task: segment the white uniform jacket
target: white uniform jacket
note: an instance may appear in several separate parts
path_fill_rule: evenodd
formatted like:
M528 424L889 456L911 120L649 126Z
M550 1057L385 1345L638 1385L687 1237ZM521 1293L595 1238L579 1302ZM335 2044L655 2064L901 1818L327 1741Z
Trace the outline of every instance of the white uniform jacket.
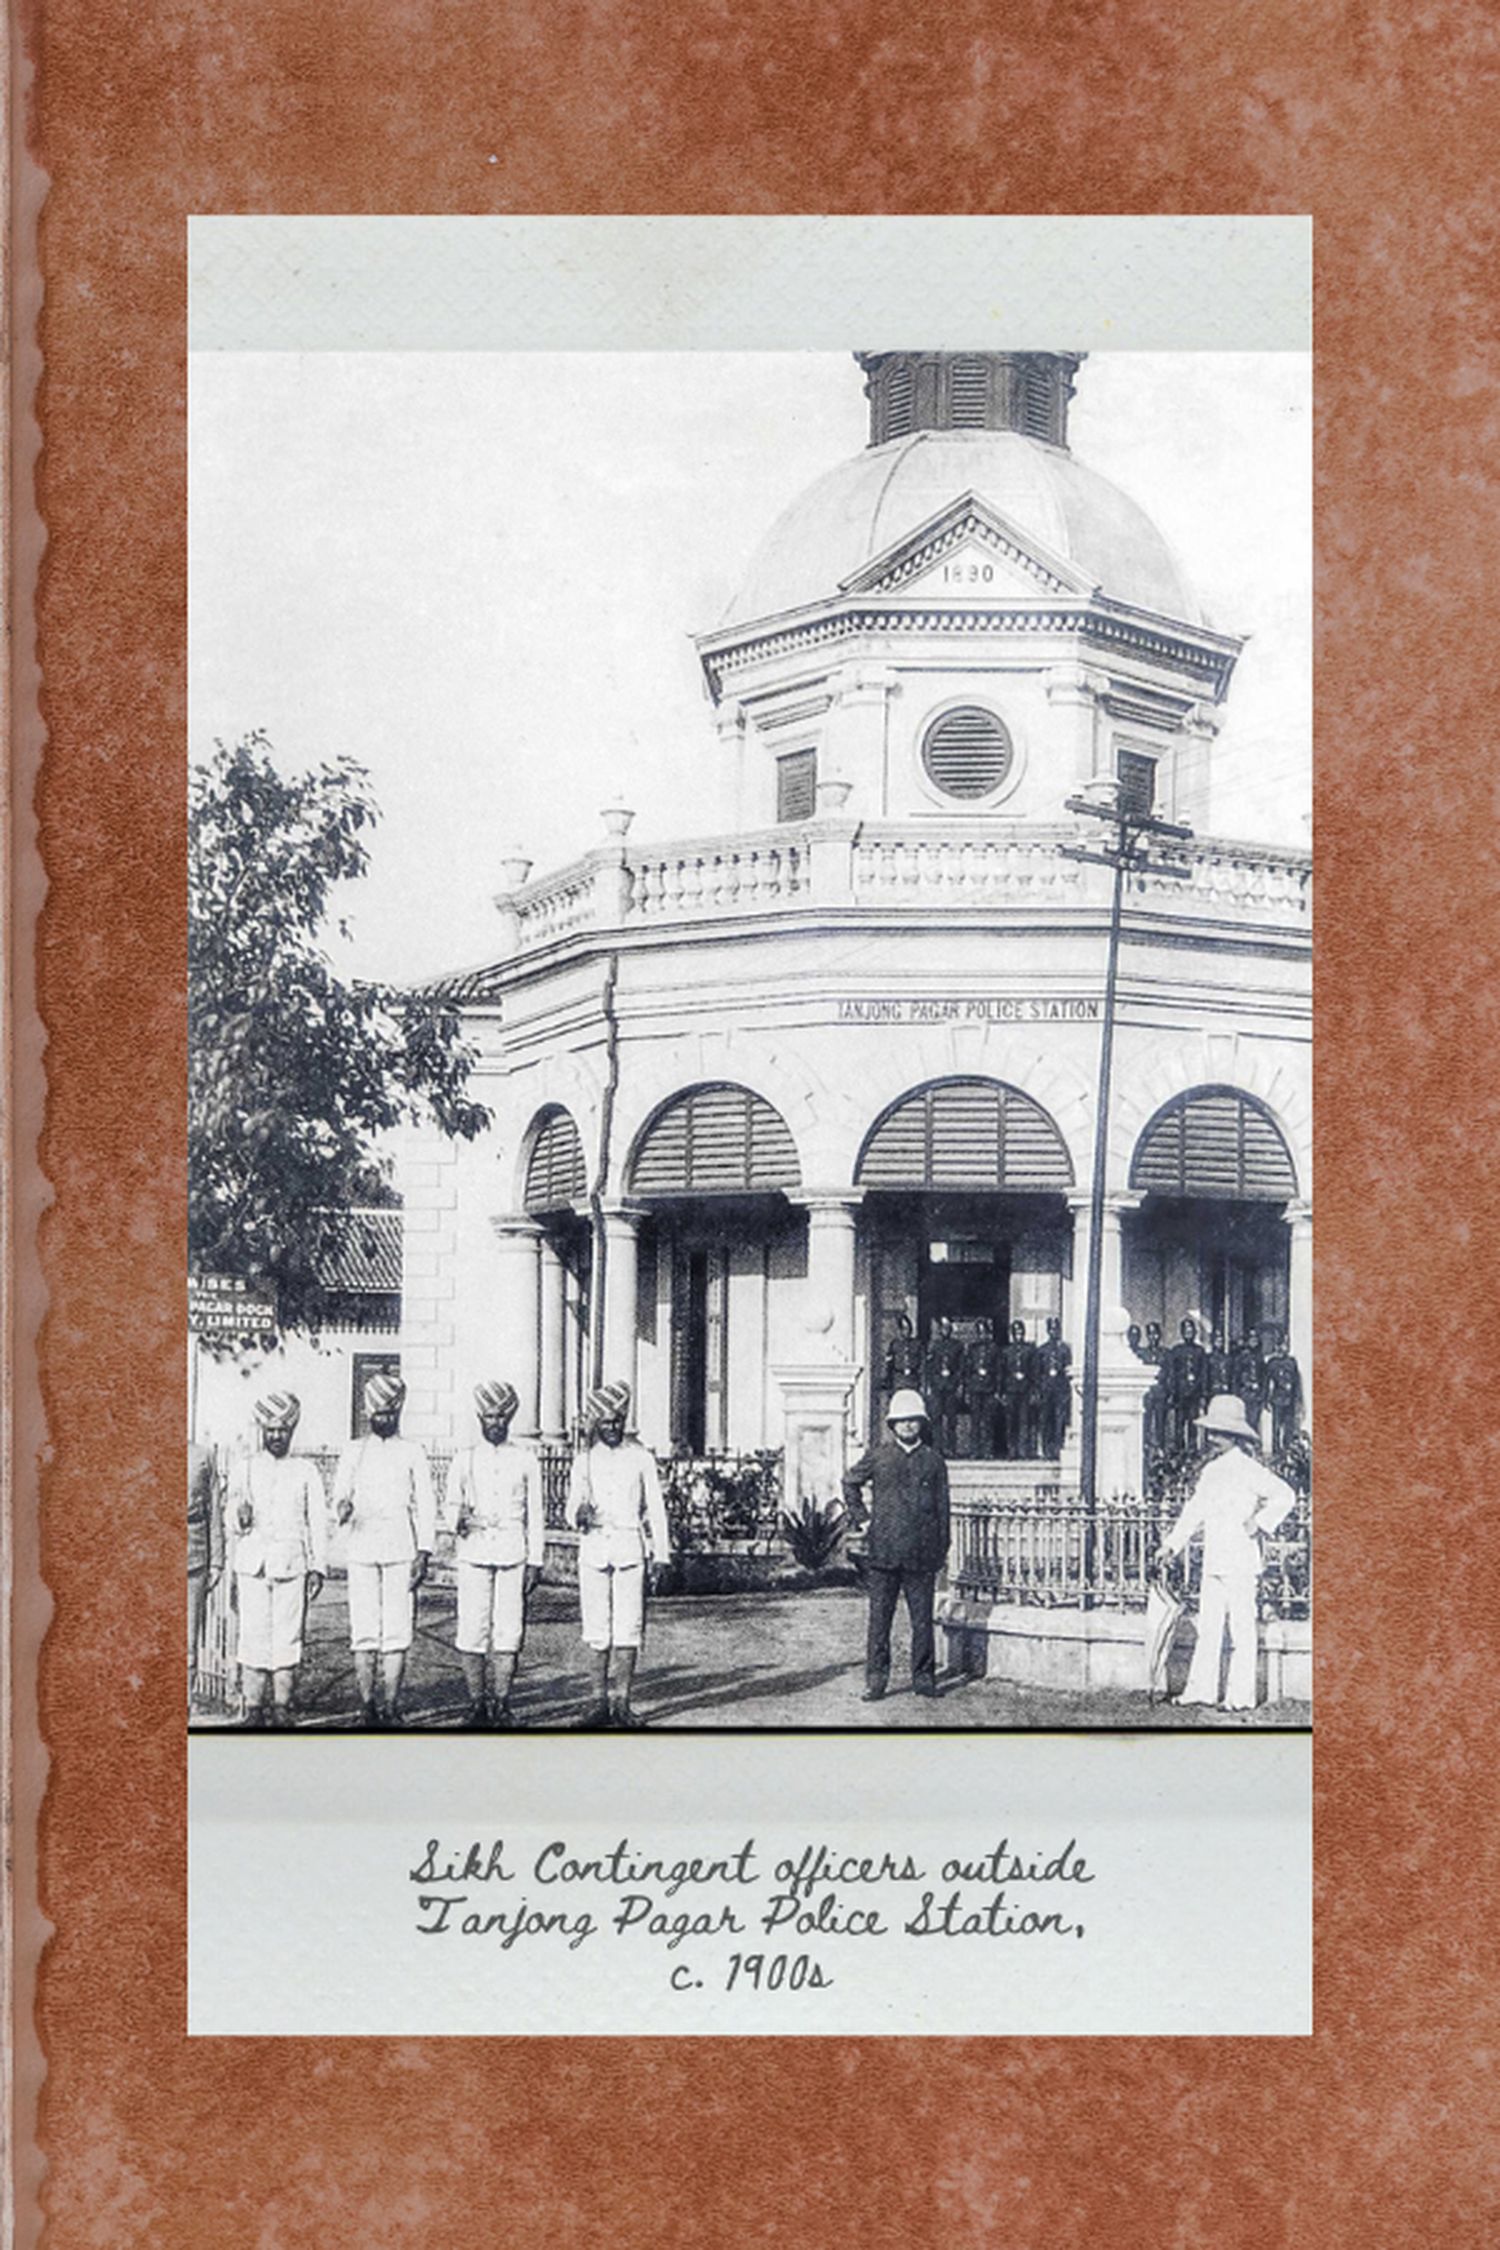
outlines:
M345 1497L353 1501L354 1513L348 1528L347 1560L352 1563L389 1564L411 1561L419 1549L430 1553L435 1541L435 1502L426 1451L417 1442L397 1436L382 1438L372 1433L345 1446L335 1476L333 1500L335 1516Z
M327 1574L327 1514L323 1480L313 1460L288 1454L280 1460L261 1448L242 1457L231 1471L228 1519L235 1538L233 1567L237 1573L276 1580L297 1579L312 1571ZM253 1516L248 1530L239 1530L239 1506L248 1500Z
M592 1503L596 1526L580 1535L579 1561L597 1568L626 1568L640 1564L649 1556L664 1560L670 1553L670 1535L656 1462L650 1450L631 1439L613 1448L596 1442L580 1449L572 1464L567 1510L569 1524L577 1526L583 1505Z
M455 1561L492 1566L541 1565L545 1562L545 1527L540 1458L531 1446L510 1441L495 1445L483 1440L455 1454L448 1471L444 1511L445 1523L455 1536ZM458 1527L466 1511L471 1521L466 1534Z
M1203 1534L1203 1577L1241 1583L1258 1579L1263 1559L1258 1537L1273 1533L1297 1503L1293 1489L1255 1458L1236 1445L1207 1461L1162 1550L1172 1556L1184 1550L1195 1533Z

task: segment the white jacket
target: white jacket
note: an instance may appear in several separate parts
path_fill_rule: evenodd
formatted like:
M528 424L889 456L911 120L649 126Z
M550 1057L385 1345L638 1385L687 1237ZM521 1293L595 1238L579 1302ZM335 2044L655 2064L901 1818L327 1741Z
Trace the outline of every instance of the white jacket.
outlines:
M581 1508L591 1503L596 1520L593 1528L580 1534L579 1561L600 1568L620 1568L642 1563L648 1555L664 1560L670 1553L670 1535L656 1462L648 1448L628 1439L615 1448L595 1442L578 1450L572 1465L567 1510L568 1522L577 1527Z
M1273 1533L1297 1504L1294 1490L1252 1455L1235 1445L1206 1462L1189 1497L1162 1548L1169 1557L1184 1550L1195 1533L1203 1535L1203 1576L1233 1582L1256 1581L1264 1562L1259 1538Z
M545 1561L545 1525L540 1460L532 1446L508 1440L496 1446L485 1439L456 1454L449 1467L445 1495L444 1519L455 1538L455 1561L503 1567L527 1563L540 1567ZM459 1532L459 1521L466 1512L470 1519L469 1531Z
M327 1574L327 1522L325 1494L321 1474L310 1459L289 1454L279 1459L262 1448L242 1457L231 1471L228 1520L235 1539L233 1567L240 1574L279 1580L293 1579L314 1571ZM247 1501L253 1514L249 1529L239 1530L239 1510Z

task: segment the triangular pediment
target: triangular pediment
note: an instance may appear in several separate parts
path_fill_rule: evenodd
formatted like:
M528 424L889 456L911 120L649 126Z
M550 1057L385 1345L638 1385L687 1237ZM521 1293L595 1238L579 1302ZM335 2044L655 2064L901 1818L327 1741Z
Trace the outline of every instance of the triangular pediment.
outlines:
M1097 582L972 492L965 494L911 531L841 584L842 594L867 596L887 594L970 602L1085 598L1097 592Z

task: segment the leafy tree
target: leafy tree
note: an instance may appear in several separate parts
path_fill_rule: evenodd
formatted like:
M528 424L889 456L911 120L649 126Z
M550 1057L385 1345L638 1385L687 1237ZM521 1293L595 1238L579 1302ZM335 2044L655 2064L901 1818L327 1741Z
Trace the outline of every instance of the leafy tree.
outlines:
M266 735L255 731L231 748L223 744L191 781L189 845L189 1253L192 1270L238 1276L276 1291L282 1329L317 1329L320 1262L341 1236L350 1207L393 1199L379 1137L402 1123L432 1119L448 1136L473 1138L490 1118L465 1092L473 1060L454 1007L429 993L339 977L321 947L334 885L360 878L369 863L365 837L378 818L365 769L345 757L297 777L278 773Z

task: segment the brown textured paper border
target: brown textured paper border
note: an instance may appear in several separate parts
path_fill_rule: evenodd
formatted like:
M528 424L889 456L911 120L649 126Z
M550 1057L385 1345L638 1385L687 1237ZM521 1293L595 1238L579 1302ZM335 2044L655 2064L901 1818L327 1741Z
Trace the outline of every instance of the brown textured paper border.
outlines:
M921 20L842 0L520 6L31 0L29 146L51 179L40 228L43 453L35 485L48 542L35 587L48 744L36 795L47 884L33 955L49 1082L40 1163L57 1199L42 1224L44 1465L39 1562L56 1609L34 1677L51 1774L37 1835L41 1908L54 1924L37 1993L47 2250L349 2250L454 2240L560 2246L992 2240L1141 2246L1479 2242L1493 2227L1498 1961L1488 1653L1500 1586L1484 1517L1497 1442L1484 1338L1499 1186L1493 1048L1495 645L1471 614L1497 571L1493 213L1482 153L1493 143L1496 23L1474 4L1414 16L1317 0L1180 9L951 6ZM926 211L1311 211L1316 222L1319 547L1319 1844L1317 2033L1292 2041L187 2041L183 1843L177 1435L183 1425L184 221L189 211Z

